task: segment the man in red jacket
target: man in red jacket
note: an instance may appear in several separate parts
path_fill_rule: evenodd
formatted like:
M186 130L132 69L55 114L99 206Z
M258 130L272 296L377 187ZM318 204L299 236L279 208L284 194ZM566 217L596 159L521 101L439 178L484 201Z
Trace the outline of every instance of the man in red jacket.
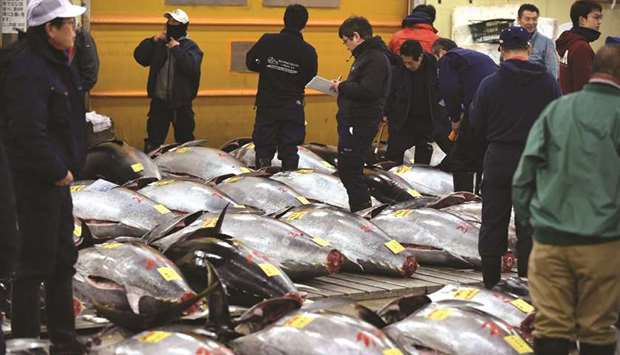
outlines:
M389 50L396 54L400 54L400 46L407 40L417 40L422 46L424 51L428 53L432 53L432 45L439 37L437 34L438 31L433 27L433 22L435 21L436 11L432 5L419 5L413 9L410 15L403 19L402 26L404 28L394 33L389 43Z
M581 90L583 86L587 83L592 72L592 64L594 56L594 52L589 43L597 40L601 34L599 31L602 21L602 7L598 3L588 0L578 0L571 6L570 15L573 24L573 28L562 33L556 42L557 51L560 57L560 81L562 93L566 94Z

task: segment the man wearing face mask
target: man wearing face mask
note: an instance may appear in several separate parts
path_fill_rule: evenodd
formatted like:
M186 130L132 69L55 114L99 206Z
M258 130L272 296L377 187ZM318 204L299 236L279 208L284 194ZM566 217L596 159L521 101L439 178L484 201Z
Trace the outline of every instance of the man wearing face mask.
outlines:
M563 95L581 90L588 81L592 72L592 65L595 53L589 43L596 41L599 37L601 33L599 31L603 18L601 5L593 1L585 0L579 0L572 4L570 11L570 15L573 26L571 30L563 32L556 41L557 51L560 57L560 83Z
M134 51L134 58L141 65L150 68L147 86L148 95L151 99L147 122L147 137L145 141L145 151L151 151L163 144L166 138L170 123L172 123L176 142L183 143L194 139L193 133L195 125L192 103L197 94L199 86L203 53L195 42L188 38L187 31L189 23L188 15L182 10L177 9L163 14L167 19L166 30L142 41Z

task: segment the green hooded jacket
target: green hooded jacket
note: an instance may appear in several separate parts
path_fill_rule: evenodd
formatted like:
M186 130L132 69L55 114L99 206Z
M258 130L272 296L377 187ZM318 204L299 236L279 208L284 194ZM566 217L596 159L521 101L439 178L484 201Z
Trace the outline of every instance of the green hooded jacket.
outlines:
M581 91L559 98L548 105L530 131L525 149L513 180L513 202L517 221L523 221L522 228L534 228L534 239L541 243L560 245L572 245L598 243L620 239L620 86L612 82L594 79Z

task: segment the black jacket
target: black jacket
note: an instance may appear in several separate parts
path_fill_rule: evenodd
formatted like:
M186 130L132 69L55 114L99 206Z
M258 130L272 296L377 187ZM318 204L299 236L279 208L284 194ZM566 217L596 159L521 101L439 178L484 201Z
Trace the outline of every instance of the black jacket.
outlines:
M0 230L2 231L0 234L0 280L7 277L14 269L14 265L16 260L18 248L18 242L16 226L16 205L9 168L5 152L4 144L0 141Z
M86 92L91 90L97 82L99 69L99 60L96 45L94 40L90 33L83 29L77 30L75 41L75 52L71 65L79 73L83 90Z
M390 93L386 102L385 111L390 129L394 130L402 128L407 120L412 106L413 84L414 76L412 72L405 67L401 60L391 68L392 78ZM444 132L449 124L444 110L439 104L438 84L437 73L437 63L435 57L425 52L422 66L415 77L424 80L427 91L425 94L427 109L430 114L428 121L420 122L416 126L430 134L434 131L438 131L440 126Z
M187 38L179 40L180 44L169 51L175 58L175 68L172 94L173 92L172 102L168 103L174 108L190 105L197 94L200 82L201 68L203 53L195 42ZM152 38L146 38L137 46L134 52L134 58L140 65L150 67L147 86L147 90L149 97L154 98L157 79L160 70L165 63L168 55L168 49L164 41L156 41Z
M317 73L318 64L316 51L313 46L304 41L301 32L285 28L278 34L264 34L259 40L248 52L246 56L246 65L250 70L260 73L256 101L256 106L277 107L299 100L303 100L305 86Z
M376 124L382 116L386 100L389 93L391 77L390 66L390 54L385 44L380 37L374 37L363 42L354 49L352 54L355 58L347 79L339 84L338 91L338 109L337 118L340 123L345 125L360 124Z
M5 142L8 156L15 180L21 182L25 181L49 186L65 177L69 169L77 179L85 157L85 116L83 96L78 75L69 65L67 56L64 52L53 49L44 38L36 34L28 34L26 38L27 44L12 60L2 90L4 107L3 116L7 129Z

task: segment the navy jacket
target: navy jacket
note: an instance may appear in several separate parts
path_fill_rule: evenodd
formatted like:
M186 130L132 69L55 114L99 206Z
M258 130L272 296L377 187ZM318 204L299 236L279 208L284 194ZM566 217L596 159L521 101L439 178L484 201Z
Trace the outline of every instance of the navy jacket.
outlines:
M0 230L2 231L0 234L0 280L7 277L14 269L14 266L18 252L18 243L16 223L16 203L12 185L12 181L5 152L4 144L0 141Z
M472 50L460 48L455 48L448 51L438 62L438 70L440 95L444 100L449 116L452 121L458 121L462 113L468 114L469 106L480 83L487 76L497 71L497 66L489 56Z
M175 68L172 93L173 93L172 101L168 104L174 108L190 105L197 94L200 82L201 68L203 53L195 42L187 38L179 40L180 44L169 51L175 58ZM147 85L147 90L149 97L154 98L157 77L168 56L168 50L164 41L156 41L152 38L145 38L137 47L134 52L134 57L137 62L143 66L150 67Z
M74 49L75 49L74 57L71 64L80 75L82 88L86 92L91 90L98 80L99 66L99 59L95 42L91 34L82 28L76 32L76 36Z
M370 125L377 125L382 115L391 84L390 59L392 55L380 37L366 40L355 48L352 53L355 58L347 79L339 84L338 105L337 119L340 124L347 125L361 124Z
M470 120L478 137L482 139L485 145L505 145L524 147L530 130L544 108L552 101L561 95L559 84L542 64L518 60L507 60L501 64L499 71L483 80L472 104Z
M28 34L26 38L27 44L12 60L4 84L2 101L5 105L3 114L7 129L5 142L10 164L16 182L29 182L50 186L65 177L69 169L76 179L84 162L86 149L85 142L86 125L83 95L78 74L69 66L66 54L51 47L44 38L36 34Z
M305 42L300 32L285 28L278 34L264 34L259 40L248 52L246 56L246 65L250 70L260 73L256 100L256 106L279 107L298 100L303 100L304 96L305 85L317 74L318 64L316 51L311 45Z

